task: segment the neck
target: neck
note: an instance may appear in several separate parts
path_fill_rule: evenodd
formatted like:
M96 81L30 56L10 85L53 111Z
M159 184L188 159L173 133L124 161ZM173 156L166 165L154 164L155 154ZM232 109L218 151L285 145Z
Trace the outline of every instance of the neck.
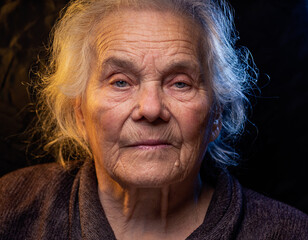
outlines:
M109 222L116 235L117 239L134 238L142 239L145 235L143 234L148 234L147 239L161 238L168 239L168 236L174 236L177 240L179 234L186 237L203 222L213 191L209 186L203 185L198 175L185 181L176 184L172 184L157 188L148 188L124 187L104 175L100 174L98 178L99 186L99 197Z

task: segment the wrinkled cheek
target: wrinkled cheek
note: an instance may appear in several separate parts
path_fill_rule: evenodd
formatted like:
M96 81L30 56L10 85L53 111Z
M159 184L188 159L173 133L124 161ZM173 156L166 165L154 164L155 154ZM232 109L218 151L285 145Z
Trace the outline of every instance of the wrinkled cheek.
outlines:
M186 118L183 121L183 128L182 132L183 134L183 138L188 142L193 144L200 142L200 140L204 138L207 131L208 124L208 120L205 115L205 114L200 111L196 112L186 114Z
M182 133L184 141L182 149L181 160L182 162L186 162L187 165L195 164L200 161L208 143L208 138L209 140L208 133L208 120L205 114L200 111L194 111L186 114L186 118L182 120Z
M114 119L112 114L108 114L108 110L100 109L91 113L88 117L86 122L86 126L88 138L89 143L94 157L97 161L102 162L110 155L112 156L114 153L117 136L117 126Z

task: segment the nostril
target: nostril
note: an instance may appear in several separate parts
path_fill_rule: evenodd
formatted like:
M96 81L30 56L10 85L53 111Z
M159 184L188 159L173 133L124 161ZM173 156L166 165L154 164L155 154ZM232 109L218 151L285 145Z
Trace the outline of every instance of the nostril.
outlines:
M133 116L133 120L138 121L145 121L155 125L156 124L160 124L164 122L165 123L169 121L171 117L171 114L169 110L163 105L161 105L159 109L155 109L143 108L142 107L135 109L132 115Z
M144 123L151 124L151 126L158 126L166 123L166 121L165 121L161 118L160 117L155 119L154 121L150 121L150 120L144 117L142 117L142 118L138 120L138 122L142 122Z

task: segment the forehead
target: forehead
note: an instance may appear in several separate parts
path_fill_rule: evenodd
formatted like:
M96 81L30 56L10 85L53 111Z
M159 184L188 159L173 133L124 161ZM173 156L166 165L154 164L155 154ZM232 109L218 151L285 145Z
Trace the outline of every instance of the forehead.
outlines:
M98 56L101 61L108 58L113 55L122 55L135 61L146 61L150 58L157 60L165 60L173 61L177 58L183 58L188 61L198 61L198 47L200 36L200 29L192 20L182 16L168 12L162 12L147 10L138 11L134 10L122 10L111 14L104 18L102 22L98 26L95 45L97 50Z

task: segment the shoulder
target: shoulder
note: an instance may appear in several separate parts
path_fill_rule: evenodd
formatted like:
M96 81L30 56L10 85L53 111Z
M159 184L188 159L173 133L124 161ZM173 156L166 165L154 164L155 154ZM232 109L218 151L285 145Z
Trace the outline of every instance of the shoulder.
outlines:
M42 164L18 170L8 174L0 178L0 225L2 229L0 231L0 239L2 234L14 236L14 232L20 232L37 231L40 227L38 223L43 222L41 218L48 218L49 215L57 214L57 211L64 213L69 211L62 211L68 209L69 196L74 181L75 175L74 171L65 170L60 164L54 163L49 164ZM59 219L66 218L66 216L58 214Z
M243 188L243 198L244 218L243 227L246 233L250 232L252 236L258 232L259 234L263 234L265 239L308 239L308 216L302 212L284 203L274 200L256 192L249 189Z
M48 164L43 164L25 168L17 170L6 175L0 178L0 203L7 203L9 205L14 205L14 203L19 203L19 200L23 202L29 200L37 194L42 193L55 188L64 187L65 182L71 178L73 179L73 175L71 175L69 171L65 170L60 164L54 163ZM13 202L9 200L13 200L9 198L14 198ZM4 206L2 204L0 206Z

